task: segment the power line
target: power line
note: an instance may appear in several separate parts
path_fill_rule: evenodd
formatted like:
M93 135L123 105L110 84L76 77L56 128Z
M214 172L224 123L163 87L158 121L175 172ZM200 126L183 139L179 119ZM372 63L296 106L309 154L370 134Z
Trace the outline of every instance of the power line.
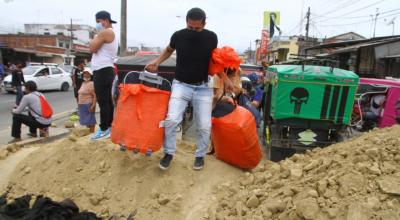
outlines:
M338 16L335 17L341 17L351 14L351 13L360 11L371 7L381 3L386 0L380 0L378 1L363 7L356 9L353 10L346 13L342 14ZM327 19L323 20L319 21L319 22L323 22L328 20L330 19Z
M338 26L347 26L351 25L360 24L364 23L371 22L371 19L366 20L357 22L356 22L344 24L340 24L326 25L318 25L323 27ZM377 20L380 20L384 18L390 17L395 15L399 15L400 13L394 13L396 14L392 14L377 18Z
M357 0L353 2L351 1L353 0L349 0L339 5L334 9L330 11L322 13L325 15L331 14L337 12L346 8L355 4L359 2L361 0ZM350 3L351 2L353 3Z
M339 16L335 17L329 17L320 15L316 15L317 17L317 18L313 17L313 20L318 19L318 17L325 18L327 19L323 20L318 20L316 21L317 23L326 21L330 20L341 19L356 19L361 18L370 17L370 15L352 16L348 17ZM386 11L380 12L381 15L396 11L399 11L400 9L400 8L396 8L398 9L394 9Z
M322 38L323 35L319 30L317 27L315 22L312 22L311 24L313 28L313 30L315 30Z
M299 22L298 22L293 26L291 27L293 28L288 28L291 30L287 32L284 32L288 34L288 35L292 33L295 29L299 28L300 25L301 27L301 23L303 23L305 18L304 18Z

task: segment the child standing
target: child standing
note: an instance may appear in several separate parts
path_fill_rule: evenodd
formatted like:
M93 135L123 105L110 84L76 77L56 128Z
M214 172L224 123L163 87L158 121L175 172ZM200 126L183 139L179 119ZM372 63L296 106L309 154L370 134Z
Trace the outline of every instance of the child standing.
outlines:
M92 79L92 74L90 69L89 68L85 68L82 74L83 76L83 81L81 86L78 92L78 105L80 120L80 124L89 128L92 133L94 132L96 123L95 113L96 107L96 97L94 89L94 85Z

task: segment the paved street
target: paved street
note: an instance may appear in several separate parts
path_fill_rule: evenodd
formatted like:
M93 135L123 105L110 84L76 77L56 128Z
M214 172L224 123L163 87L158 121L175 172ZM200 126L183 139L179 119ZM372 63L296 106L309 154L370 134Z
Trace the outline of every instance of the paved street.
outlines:
M72 88L68 92L54 91L43 92L49 101L53 108L54 114L56 114L76 108L76 103L74 98ZM14 105L15 101L15 94L10 94L2 92L0 95L0 131L4 131L6 129L10 129L11 123L11 114L10 112Z

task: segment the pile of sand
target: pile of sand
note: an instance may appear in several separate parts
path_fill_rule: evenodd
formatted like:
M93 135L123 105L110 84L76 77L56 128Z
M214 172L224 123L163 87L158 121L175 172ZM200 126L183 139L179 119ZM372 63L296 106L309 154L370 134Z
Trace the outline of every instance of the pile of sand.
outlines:
M225 182L214 189L218 202L211 206L206 218L223 220L228 219L344 219L354 220L371 219L400 219L400 125L395 127L379 130L375 130L358 138L322 149L315 149L303 155L297 154L290 158L278 163L267 162L264 168L259 168L250 173L246 173L237 181Z
M87 136L82 138L73 137L67 138L50 144L44 145L26 158L18 165L10 180L8 187L8 197L12 199L25 194L46 195L58 202L66 198L71 198L81 209L93 211L101 216L106 217L113 215L126 216L133 212L137 212L135 219L201 219L208 210L212 193L212 188L227 180L237 179L243 172L211 157L206 157L206 165L203 171L194 171L192 167L194 158L195 145L191 143L179 142L178 151L169 170L161 171L158 167L158 163L163 153L159 152L150 157L135 155L130 152L122 152L108 141L91 142Z

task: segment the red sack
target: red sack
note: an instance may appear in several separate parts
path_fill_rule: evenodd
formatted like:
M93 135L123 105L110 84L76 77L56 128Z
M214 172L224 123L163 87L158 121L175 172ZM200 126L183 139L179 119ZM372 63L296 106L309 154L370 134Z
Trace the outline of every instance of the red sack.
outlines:
M47 119L52 117L53 113L53 109L52 108L48 102L43 95L40 95L38 96L40 101L42 114L41 115L42 117Z
M236 70L240 67L241 60L236 52L233 48L226 46L225 46L221 48L217 48L212 51L212 54L209 65L209 75L213 76L214 75L218 73L224 72L226 68L236 69Z
M111 139L113 143L122 145L131 150L137 150L142 153L155 152L159 150L163 144L164 136L164 128L159 125L166 117L169 99L171 92L149 87L142 84L120 84L120 95L112 125Z
M216 158L235 166L246 169L251 169L257 166L262 158L261 146L259 145L255 119L253 115L246 109L238 105L232 112L222 117L218 118L212 117L212 141L213 141Z

